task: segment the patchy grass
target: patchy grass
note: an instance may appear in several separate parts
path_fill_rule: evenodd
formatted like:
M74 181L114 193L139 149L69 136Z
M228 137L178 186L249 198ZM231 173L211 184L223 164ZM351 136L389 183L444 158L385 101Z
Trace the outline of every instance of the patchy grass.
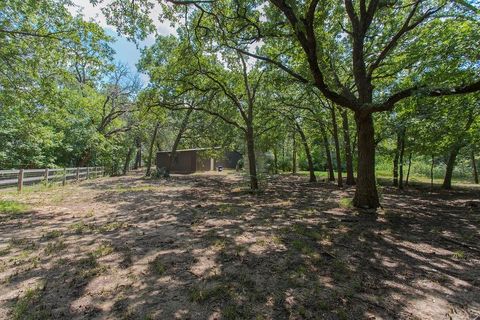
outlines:
M453 258L458 260L462 260L466 258L465 252L461 250L458 250L454 252L452 256Z
M300 224L295 224L292 228L293 233L297 234L298 235L309 238L313 240L318 240L316 241L322 240L328 238L328 236L323 230L318 227L313 226L313 227L310 226L308 227L304 225Z
M5 247L0 249L0 257L8 255L11 251L11 247L12 246L8 245Z
M11 200L1 200L0 198L0 214L14 215L21 214L25 213L29 211L29 207L25 204L17 201Z
M352 209L353 207L353 200L350 198L341 198L338 203L341 208L348 209Z
M96 258L94 254L90 253L87 256L79 260L78 264L80 268L85 269L92 269L97 267L98 265L97 259Z
M217 250L221 251L226 249L227 243L226 239L221 238L217 238L213 240L212 246Z
M162 263L161 258L162 257L156 257L154 260L149 263L149 266L152 273L157 276L163 276L167 269L165 265Z
M14 320L37 319L48 319L50 318L47 310L38 310L38 306L36 305L41 296L44 287L43 283L37 286L32 288L28 288L23 296L18 299L13 308L11 316Z
M92 254L95 258L98 258L109 255L109 254L113 253L114 249L110 244L106 243L102 244L95 249Z
M232 215L237 214L239 213L239 209L232 205L227 203L222 203L217 206L217 213L220 215Z
M36 248L37 244L32 240L25 238L11 238L9 241L10 246L13 247L17 247L23 249L29 249L31 250Z
M15 266L23 266L31 262L32 262L35 268L38 263L38 258L36 257L31 257L33 250L27 250L22 250L20 251L9 260L10 263Z
M200 303L204 303L208 301L215 301L220 300L227 299L231 296L231 292L228 286L222 283L216 284L210 287L195 287L191 289L189 295L192 302Z
M229 303L223 308L222 313L223 318L227 320L246 319L252 319L253 314L252 314L251 310L250 310L243 305L234 303ZM255 318L253 319L257 319L259 318Z
M103 233L116 231L124 226L123 222L112 221L114 222L108 222L99 226L98 226L93 223L86 223L82 220L74 223L69 226L69 228L74 231L73 232L77 234L90 233L96 232Z
M308 255L312 255L315 251L307 242L299 239L295 239L291 243L294 249L304 254Z
M54 253L58 253L63 250L67 247L65 243L62 241L61 240L57 241L48 243L45 249L44 248L44 253L48 256L53 254Z
M90 218L94 216L95 215L95 211L93 209L89 209L85 214L85 218Z
M124 223L115 221L116 222L110 222L103 225L98 228L98 231L103 233L104 232L111 232L119 229L123 227L124 225Z
M48 240L54 239L59 237L63 235L63 232L59 230L52 230L50 231L49 231L43 235L42 236L43 239Z
M350 276L350 270L346 262L340 259L335 259L332 264L332 267L331 265L333 279L334 279L339 282L346 281Z
M93 253L89 253L86 257L82 258L78 261L78 268L75 273L75 282L82 283L94 277L104 273L108 270L108 266L100 264L97 260Z
M70 225L69 227L74 233L78 234L82 234L86 232L92 231L92 227L86 224L82 221L78 221L80 222L76 222Z
M238 175L197 175L174 176L164 181L149 181L137 176L126 176L86 182L53 191L0 195L4 198L27 204L39 213L23 219L0 219L0 230L4 241L0 246L0 283L8 288L0 293L0 310L5 311L4 319L28 319L97 318L128 319L209 319L361 319L366 318L401 319L448 318L469 319L480 295L475 274L479 267L480 255L467 247L441 240L446 235L475 247L478 242L478 221L477 192L465 190L425 192L421 189L407 188L401 192L388 186L383 188L383 212L374 220L365 218L350 207L354 187L339 190L334 183L322 182L311 185L303 175L278 175L269 179L262 193L254 195L233 190L242 184ZM43 278L47 285L37 291L34 283ZM57 206L54 201L59 194L68 194ZM428 306L418 306L418 301L428 301ZM448 295L449 300L436 298Z
M123 193L142 192L149 192L157 190L158 188L157 186L145 185L140 185L142 186L123 187L118 187L113 189L114 192Z

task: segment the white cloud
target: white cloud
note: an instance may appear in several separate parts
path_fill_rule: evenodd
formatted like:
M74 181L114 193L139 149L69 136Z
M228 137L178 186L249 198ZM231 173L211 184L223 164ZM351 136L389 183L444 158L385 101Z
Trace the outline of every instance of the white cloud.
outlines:
M93 20L103 27L108 27L105 17L101 11L100 6L94 6L87 0L75 0L75 6L69 6L68 9L72 14L80 13L84 16L85 20Z
M93 20L97 23L104 28L115 29L115 27L108 24L107 23L106 19L101 10L102 7L98 5L93 7L89 0L75 0L75 6L69 6L68 9L72 14L81 13L86 20ZM161 7L158 5L156 5L151 12L150 17L157 29L158 34L165 35L171 34L175 33L175 29L167 22L159 22L159 16L161 13Z

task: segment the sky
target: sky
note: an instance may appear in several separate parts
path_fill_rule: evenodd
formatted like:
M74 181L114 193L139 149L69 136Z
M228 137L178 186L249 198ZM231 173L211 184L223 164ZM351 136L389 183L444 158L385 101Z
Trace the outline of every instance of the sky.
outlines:
M102 14L100 6L94 6L87 0L75 0L75 7L69 7L69 11L73 14L76 14L80 9L86 21L87 20L93 20L103 27L108 35L115 37L116 41L112 46L116 53L115 56L115 60L128 65L132 70L136 72L136 64L139 60L140 56L140 49L154 43L154 37L150 36L144 41L140 43L138 49L136 44L127 40L124 36L118 35L115 27L107 24L105 16ZM155 24L158 34L165 35L174 33L176 31L169 24L158 21L159 12L160 8L158 7L153 9L151 17ZM149 81L147 75L141 75L141 79L145 82Z

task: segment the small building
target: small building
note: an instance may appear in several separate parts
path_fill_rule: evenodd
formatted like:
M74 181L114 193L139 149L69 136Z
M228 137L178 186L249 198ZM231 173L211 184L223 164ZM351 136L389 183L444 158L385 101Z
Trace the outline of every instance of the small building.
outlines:
M237 152L228 152L222 157L218 159L211 156L212 152L212 148L197 148L193 149L176 150L170 173L185 174L206 171L212 171L216 170L218 166L229 169L235 169L239 160L241 159L242 155ZM169 151L158 151L156 157L156 165L158 169L167 167L171 152Z

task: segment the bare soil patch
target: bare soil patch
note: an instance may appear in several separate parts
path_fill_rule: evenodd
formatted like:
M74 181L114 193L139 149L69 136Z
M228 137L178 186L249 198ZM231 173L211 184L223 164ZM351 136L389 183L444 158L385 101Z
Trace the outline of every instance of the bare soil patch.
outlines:
M20 195L0 194L0 199L20 201L31 208L22 213L0 214L0 319L473 319L480 316L480 189L464 189L431 192L421 187L400 191L387 187L382 188L383 208L375 219L371 213L352 210L347 203L354 189L340 189L328 183L307 183L304 177L282 176L270 179L264 192L255 195L245 192L239 176L227 174L175 176L168 180L147 180L138 175L103 179Z

